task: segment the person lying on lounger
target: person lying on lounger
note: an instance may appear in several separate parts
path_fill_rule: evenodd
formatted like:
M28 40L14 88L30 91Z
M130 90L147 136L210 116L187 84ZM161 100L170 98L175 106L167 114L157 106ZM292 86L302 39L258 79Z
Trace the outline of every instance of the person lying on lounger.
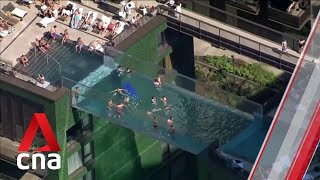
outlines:
M87 19L88 20L85 20L83 24L82 23L81 28L84 28L82 29L88 30L91 25L92 25L91 22L93 18L93 13L91 13Z
M35 42L36 47L40 49L41 52L46 53L47 51L45 48L40 45L40 40L38 39L36 39Z
M51 47L44 38L41 38L40 43L39 41L40 46L46 49L47 50L53 50L53 48L51 48Z

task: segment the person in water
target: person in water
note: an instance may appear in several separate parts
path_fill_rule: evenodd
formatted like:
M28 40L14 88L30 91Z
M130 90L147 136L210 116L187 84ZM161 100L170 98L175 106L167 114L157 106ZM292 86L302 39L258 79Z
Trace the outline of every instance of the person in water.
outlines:
M123 109L125 106L125 104L121 103L117 105L116 106L116 114L119 118L121 114Z
M129 96L126 96L124 99L124 104L127 104L128 105L130 100Z
M167 100L166 96L162 96L160 99L160 101L165 105L163 106L167 106Z
M131 70L128 66L126 70L127 74L127 77L131 77L132 70Z
M108 100L107 105L108 110L110 110L111 111L113 106L113 102L110 98L110 100Z
M127 90L118 88L108 93L114 93L113 96L116 96L119 92L119 94L124 95L127 93Z
M119 77L123 74L124 70L124 68L120 65L119 64L117 71L118 71L118 75Z
M152 105L156 105L158 103L156 101L156 97L154 95L151 100Z

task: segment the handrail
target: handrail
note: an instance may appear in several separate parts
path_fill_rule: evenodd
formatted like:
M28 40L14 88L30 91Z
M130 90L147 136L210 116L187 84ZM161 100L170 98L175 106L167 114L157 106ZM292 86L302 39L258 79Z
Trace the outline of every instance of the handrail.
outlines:
M48 57L50 57L52 59L58 64L59 68L59 72L61 73L61 65L57 60L47 53L45 53L47 57L46 61L47 59L47 65L48 63ZM34 46L34 55L37 55L37 46Z
M2 63L9 69L0 68L0 72L9 76L13 76L14 75L9 72L13 70L13 69L17 72L17 76L14 76L16 78L26 82L31 82L29 83L35 84L35 81L36 83L38 77L29 73L13 67L7 63L9 61L3 58L0 58L0 63ZM57 83L60 79L57 80L49 85L48 87L44 88L45 89L50 91L53 92L59 87L61 87L56 85Z
M218 43L219 47L231 48L232 49L240 54L243 54L247 56L252 57L252 56L260 62L264 62L272 65L280 69L287 71L288 73L292 73L295 65L298 60L298 56L294 54L284 53L280 50L275 51L276 48L258 41L254 39L242 36L233 32L229 30L222 29L216 26L181 13L180 12L178 17L172 17L173 21L170 20L170 14L163 14L166 12L173 13L179 13L173 11L173 10L162 5L159 5L159 14L168 17L168 21L174 24L171 28L184 33L191 36L194 36L194 34L201 39L203 39L212 43L212 41ZM182 17L190 18L194 23L189 25L188 22L183 22ZM203 27L211 27L215 29L215 32L212 32L212 35L208 34L209 32ZM236 38L229 38L226 36L221 36L221 32L230 34ZM251 42L248 44L254 44L254 46L248 46L240 42ZM195 29L188 27L188 25L194 27ZM186 29L185 31L182 29Z
M57 60L47 53L46 52L47 60L47 64L48 62L48 57L50 57L52 59L58 64L59 68L59 72L61 73L61 66L59 62Z
M227 32L233 35L235 35L242 38L252 41L256 43L261 44L261 43L255 40L249 39L245 37L228 30L222 29L218 27L203 21L190 16L182 13L177 12L165 6L161 5L159 5L160 11L160 14L163 15L163 12L161 10L162 9L166 11L175 12L173 13L178 13L179 15L179 21L182 22L181 19L181 15L192 19L199 22L199 24L201 23L206 25L211 26L220 30L226 31ZM286 54L293 57L297 57L297 58L299 57L290 54ZM275 48L267 45L263 45L268 47L271 48Z

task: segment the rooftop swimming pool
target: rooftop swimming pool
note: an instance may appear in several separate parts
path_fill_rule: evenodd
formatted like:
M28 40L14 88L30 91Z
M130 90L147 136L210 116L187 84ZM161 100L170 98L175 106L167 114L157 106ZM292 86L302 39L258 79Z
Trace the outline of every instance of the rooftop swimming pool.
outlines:
M134 72L129 76L125 74L119 76L118 72L114 70L117 65L117 63L109 63L99 68L93 73L79 83L66 79L63 81L69 81L73 86L73 90L76 86L80 88L80 96L78 102L74 104L75 107L93 114L107 119L136 131L141 131L161 140L193 153L198 154L214 141L219 140L223 143L225 143L247 128L254 121L253 117L234 109L219 104L199 96L191 92L178 87L171 83L165 83L159 90L153 86L153 79L140 73ZM130 99L129 105L124 108L119 118L114 107L111 111L107 109L107 100L112 99L115 104L123 102L124 96L117 94L109 93L117 88L122 88L128 90ZM167 120L172 115L174 122L175 130L174 134L169 133L168 129ZM165 106L160 101L161 96L166 96L172 108L169 112L164 110ZM153 117L157 117L159 121L159 128L153 129ZM157 105L151 105L151 99L154 95L157 99ZM151 116L146 113L155 110Z

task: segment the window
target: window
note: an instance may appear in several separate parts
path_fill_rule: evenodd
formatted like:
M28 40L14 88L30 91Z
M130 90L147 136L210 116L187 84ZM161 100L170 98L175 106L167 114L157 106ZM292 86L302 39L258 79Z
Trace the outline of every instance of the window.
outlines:
M162 46L166 43L165 32L161 32L159 36L158 45L158 47Z
M93 116L90 114L86 115L85 115L82 120L82 128L84 131L88 130L92 130L92 122Z
M83 146L83 162L85 163L92 159L93 157L93 142L91 142L87 143L87 144Z
M70 175L75 171L82 166L81 155L80 157L80 152L77 152L75 153L69 157L68 158L68 175Z

